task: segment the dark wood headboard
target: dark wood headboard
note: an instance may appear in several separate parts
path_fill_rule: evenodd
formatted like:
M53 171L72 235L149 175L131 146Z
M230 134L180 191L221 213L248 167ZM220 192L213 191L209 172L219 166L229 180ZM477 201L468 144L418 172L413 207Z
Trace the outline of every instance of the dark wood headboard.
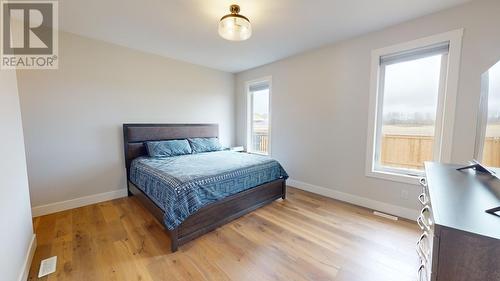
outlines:
M218 137L218 124L123 124L124 147L125 159L125 164L127 172L127 179L129 179L129 175L130 165L133 159L147 154L144 142L151 141L181 139L200 137Z

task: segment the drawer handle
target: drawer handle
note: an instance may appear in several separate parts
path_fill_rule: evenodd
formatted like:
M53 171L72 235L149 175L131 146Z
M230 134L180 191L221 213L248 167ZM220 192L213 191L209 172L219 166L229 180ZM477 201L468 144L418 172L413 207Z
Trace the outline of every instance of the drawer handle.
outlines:
M418 241L419 244L423 239L428 238L428 236L427 232L423 232Z
M425 266L424 264L421 264L417 272L417 280L420 281L428 281L428 278L426 273Z
M419 257L421 262L423 262L427 260L424 254L421 249L420 244L419 246L420 242L417 242L417 244L416 251Z
M426 222L424 224L426 225L429 230L433 224L432 219L430 215L431 211L431 207L430 209L429 205L426 205L421 211L422 222ZM424 214L427 213L429 213L429 215L428 217Z
M417 223L421 230L426 231L430 230L430 226L427 225L424 221L423 217L421 216L420 215L417 219Z
M427 232L424 232L420 237L416 244L417 244L417 249L419 250L416 252L420 252L423 256L423 257L427 262L430 251L428 250L426 251L423 246L422 243L423 240L426 239L428 240L428 236Z
M421 178L420 177L419 182L422 186L427 187L427 183L426 178Z
M418 269L417 274L417 280L420 280L418 281L422 280L422 271L423 271L425 267L424 263L423 265L422 263Z
M425 205L423 206L427 205L428 202L427 197L425 193L423 193L419 195L418 198L419 202L423 205Z

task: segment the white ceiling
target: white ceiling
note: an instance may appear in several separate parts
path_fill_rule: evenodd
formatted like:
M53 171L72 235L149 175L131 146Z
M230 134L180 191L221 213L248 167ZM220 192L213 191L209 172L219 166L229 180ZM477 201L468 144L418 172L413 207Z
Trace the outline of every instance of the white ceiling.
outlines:
M237 72L265 64L314 48L375 30L470 1L468 0L233 0L69 0L59 1L60 17L60 28L66 31L168 57L230 72ZM220 38L217 32L218 19L228 12L229 5L234 3L241 5L241 13L249 18L252 24L253 34L249 40L242 42L231 42Z

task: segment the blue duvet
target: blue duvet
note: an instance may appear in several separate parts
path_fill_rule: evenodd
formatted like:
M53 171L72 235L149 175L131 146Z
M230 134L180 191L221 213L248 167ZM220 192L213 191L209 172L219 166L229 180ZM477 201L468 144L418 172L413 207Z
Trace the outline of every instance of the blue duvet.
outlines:
M139 188L165 212L164 221L167 228L171 230L177 227L189 216L201 208L220 199L280 178L287 179L288 175L277 161L265 156L227 151L212 152L192 154L171 157L159 158L140 157L131 162L130 180Z

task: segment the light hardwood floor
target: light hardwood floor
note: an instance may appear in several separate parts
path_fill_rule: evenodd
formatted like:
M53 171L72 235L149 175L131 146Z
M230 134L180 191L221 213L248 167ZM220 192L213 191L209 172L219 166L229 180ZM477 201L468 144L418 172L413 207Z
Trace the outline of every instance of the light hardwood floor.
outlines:
M168 236L161 225L133 198L124 198L35 218L34 223L38 244L29 275L29 280L201 280L287 280L414 281L416 276L417 258L415 247L418 231L414 223L403 221L395 222L373 216L369 210L295 189L290 187L287 200L279 200L230 223L183 246L175 253L170 252ZM40 260L57 255L57 272L41 279L37 278Z

